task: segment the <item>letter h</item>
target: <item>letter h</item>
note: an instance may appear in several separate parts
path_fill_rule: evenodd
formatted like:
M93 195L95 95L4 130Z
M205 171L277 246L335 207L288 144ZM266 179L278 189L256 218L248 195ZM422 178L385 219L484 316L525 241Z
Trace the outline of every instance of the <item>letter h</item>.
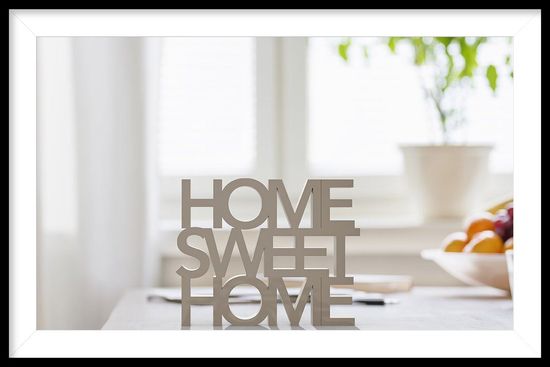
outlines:
M181 214L182 222L182 228L187 228L191 227L191 207L213 207L213 228L222 228L222 217L221 215L219 201L222 195L222 179L217 179L213 180L213 199L191 199L191 179L182 179L181 195L182 199L182 210Z

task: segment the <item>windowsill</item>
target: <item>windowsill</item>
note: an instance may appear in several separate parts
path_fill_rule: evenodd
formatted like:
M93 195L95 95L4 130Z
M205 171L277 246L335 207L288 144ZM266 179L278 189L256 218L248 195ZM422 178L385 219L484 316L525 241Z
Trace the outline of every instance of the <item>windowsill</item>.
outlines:
M362 230L360 236L346 238L346 253L350 255L399 255L418 256L422 250L438 247L445 236L462 228L463 223L461 218L435 220L423 222L413 215L416 208L407 195L381 195L379 188L371 182L368 187L372 192L369 197L353 196L353 208L335 208L330 217L337 220L354 218L356 226ZM161 218L169 218L161 221L161 235L159 239L160 256L180 259L183 254L177 249L176 240L181 228L180 222L171 218L179 218L181 211L179 195L165 196L161 202ZM489 207L503 197L511 196L513 182L511 174L496 174L491 176L490 189L481 207ZM258 212L257 199L248 198L235 203L231 210L237 218L252 219ZM212 208L194 208L192 214L192 226L212 228ZM225 224L225 227L213 229L219 250L224 251L228 235L231 227ZM246 230L245 239L248 249L252 251L256 243L256 237L259 229ZM330 238L323 241L312 241L313 246L324 245L329 255L332 251L332 246L326 244ZM395 176L393 180L383 180L378 183L383 187L395 185ZM309 218L309 211L307 207L303 218ZM279 225L287 222L283 219L279 219ZM168 186L175 188L180 187L175 184ZM297 198L290 199L295 202ZM363 186L358 183L357 187Z
M355 218L356 227L361 228L361 235L357 237L349 237L346 241L346 253L350 255L398 255L419 256L421 250L438 247L445 236L452 232L460 230L463 225L462 218L444 219L423 222L413 215L416 208L408 196L353 197L353 208L335 208L331 216L334 220ZM161 234L158 248L162 257L181 258L182 254L177 248L176 240L181 228L180 222L171 218L179 218L181 211L179 196L167 196L161 202L161 218L169 218L161 221ZM489 207L503 197L508 197L513 190L512 174L492 175L490 190L491 195L486 197L481 207ZM256 200L243 200L232 208L236 217L252 219L258 211ZM192 213L192 225L207 228L212 228L212 208L193 208L207 210ZM227 226L214 230L217 244L220 251L224 251L227 237L232 227ZM253 250L259 229L246 231L245 238L249 250ZM312 243L316 248L322 241L329 255L332 251L332 246L326 246L326 240ZM309 218L309 213L307 208L303 218ZM287 223L282 218L278 224Z
M355 220L355 227L362 229L374 230L393 229L417 229L422 228L426 229L433 228L437 228L461 225L463 221L459 218L445 218L423 222L418 219L407 217L397 218L394 217L390 218L360 218ZM160 226L161 232L179 232L181 225L180 221L176 220L162 220ZM212 219L198 220L193 219L193 227L212 228ZM230 231L232 227L223 222L222 228L213 228L214 231ZM251 229L246 231L253 231L268 227L265 224L255 229Z
M356 227L361 228L361 235L357 237L349 237L346 242L346 254L351 255L365 255L369 254L386 255L418 255L422 250L439 246L440 242L448 233L459 230L462 226L462 219L445 219L435 220L423 223L417 220L409 218L394 218L375 219L367 218L356 220ZM166 220L161 223L160 253L162 257L178 257L182 256L176 245L176 238L180 231L180 225L179 221ZM226 239L231 229L230 225L225 227L213 229L217 239L218 247L223 251ZM255 239L260 228L244 231L254 238L246 239L248 249L252 249L255 245ZM212 220L196 221L192 225L208 228L212 228ZM325 240L322 246L326 246L329 256L332 251L332 246L327 246Z

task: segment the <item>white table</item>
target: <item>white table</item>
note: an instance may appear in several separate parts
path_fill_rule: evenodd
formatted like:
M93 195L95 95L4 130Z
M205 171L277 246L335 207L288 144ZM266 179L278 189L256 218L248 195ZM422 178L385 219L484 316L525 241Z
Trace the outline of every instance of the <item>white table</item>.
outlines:
M500 330L513 328L513 310L512 301L507 292L485 287L414 287L411 292L392 294L387 296L400 300L398 304L379 306L356 304L344 306L332 306L332 316L355 316L357 329L368 330ZM180 330L180 305L176 303L147 301L147 296L153 294L177 294L175 289L159 288L129 290L121 299L103 327L104 330ZM192 306L191 313L192 329L212 329L212 306ZM230 306L235 315L245 316L254 314L259 308L259 304L240 304ZM291 329L282 304L278 304L278 329ZM306 308L303 315L300 329L315 329L310 322L310 311ZM224 328L231 327L224 319ZM265 322L260 328L269 328Z

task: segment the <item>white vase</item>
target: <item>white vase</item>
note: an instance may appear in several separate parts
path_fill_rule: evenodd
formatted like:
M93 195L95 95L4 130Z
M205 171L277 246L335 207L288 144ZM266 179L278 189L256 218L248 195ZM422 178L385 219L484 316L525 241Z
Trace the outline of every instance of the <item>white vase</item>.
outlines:
M479 210L489 177L488 166L489 157L492 147L487 145L405 145L400 147L403 153L405 171L410 194L420 215L425 219L449 217L462 217L471 212Z

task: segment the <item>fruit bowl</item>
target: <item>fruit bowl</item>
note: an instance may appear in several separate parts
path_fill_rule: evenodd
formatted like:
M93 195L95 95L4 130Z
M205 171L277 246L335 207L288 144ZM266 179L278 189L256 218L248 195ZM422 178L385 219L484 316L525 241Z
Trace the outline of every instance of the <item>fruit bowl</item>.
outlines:
M431 260L435 262L451 275L469 285L479 286L484 285L508 291L510 291L510 288L506 258L505 253L475 253L453 252L446 252L439 249L431 249L422 251L421 255L423 259Z

